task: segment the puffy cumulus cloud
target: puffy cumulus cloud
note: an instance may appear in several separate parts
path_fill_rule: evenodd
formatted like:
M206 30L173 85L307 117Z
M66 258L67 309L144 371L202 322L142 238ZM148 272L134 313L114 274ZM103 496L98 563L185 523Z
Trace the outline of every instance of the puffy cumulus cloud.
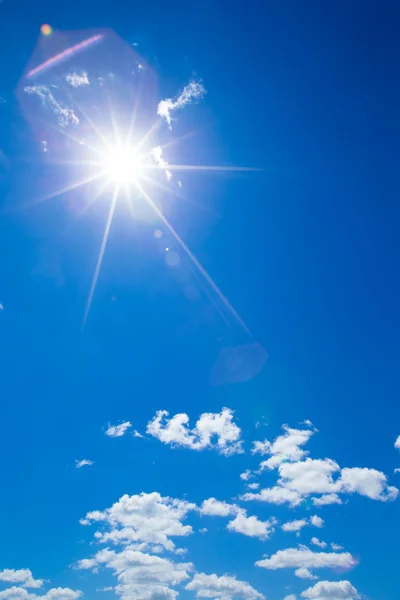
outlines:
M182 524L182 521L189 512L196 509L196 505L185 501L168 497L163 497L157 492L147 494L143 493L131 496L125 495L109 508L103 511L94 511L87 513L86 517L79 522L84 525L99 522L103 522L108 526L108 530L96 532L97 541L104 542L110 541L116 543L126 542L145 543L141 548L158 546L170 551L175 551L175 545L170 538L190 535L193 531L191 526Z
M292 594L285 596L286 597L282 600L297 600L297 596L295 594Z
M222 600L232 600L236 598L243 600L258 600L264 599L264 595L253 588L249 583L238 580L234 577L226 575L219 577L215 574L208 575L203 573L196 573L191 582L186 585L186 590L194 592L197 598L206 598Z
M185 413L177 414L170 418L168 412L164 410L158 411L153 419L147 424L147 433L155 437L164 443L174 446L179 446L189 448L193 450L202 450L208 448L215 449L225 456L242 453L241 429L233 421L233 411L224 407L220 413L205 413L201 414L193 429L189 429L189 416Z
M352 567L356 564L354 559L350 553L315 552L304 546L298 548L289 548L284 550L280 550L270 557L256 562L256 566L272 570L287 568L343 568L348 568Z
M276 438L272 444L267 439L262 442L258 441L253 442L252 454L258 453L263 455L268 454L272 456L265 461L261 462L260 466L260 470L268 469L270 470L274 469L280 464L285 461L299 461L309 453L301 448L306 444L314 433L312 430L306 429L307 430L294 429L284 425L283 427L284 433Z
M310 524L315 527L320 528L324 527L324 523L323 519L316 515L314 515L310 517Z
M130 420L116 425L111 425L109 422L107 430L105 432L106 435L110 437L120 437L124 435L127 431L128 429L132 427Z
M75 459L75 464L76 468L81 468L85 466L92 466L94 463L94 461L87 459L83 459L81 460L77 459L76 461Z
M324 549L327 547L327 543L318 539L319 538L313 537L311 539L311 543L316 546L320 548ZM344 548L334 548L332 544L332 549L335 550L341 550Z
M13 569L3 569L0 573L0 581L10 583L15 583L22 587L29 588L41 588L43 584L43 581L38 579L34 579L32 573L30 569L21 569L17 570Z
M75 88L77 87L89 85L90 81L89 83L88 73L84 71L80 73L71 73L66 75L66 80L68 84Z
M304 598L308 600L355 600L361 598L358 592L349 581L344 580L336 582L321 581L304 591L301 595Z
M305 519L301 519L299 520L295 520L284 523L281 527L282 530L286 532L297 532L301 530L304 527L308 525L308 521Z
M251 537L257 537L264 540L268 539L273 531L273 527L276 523L275 519L264 521L259 520L256 516L248 516L244 510L240 510L234 519L227 524L227 529Z
M252 501L252 500L280 505L283 504L288 504L293 507L297 506L301 503L302 499L301 495L297 491L279 486L275 486L272 488L267 488L261 489L258 493L250 492L243 494L240 498L245 501Z
M305 579L312 580L318 579L318 577L312 574L312 573L309 569L305 568L299 568L295 570L295 576L301 579Z
M230 504L223 501L219 501L214 498L210 498L205 500L204 500L200 508L200 514L208 516L218 516L225 517L234 514L238 511L238 506Z
M375 500L388 501L396 499L400 491L396 487L387 485L387 478L384 473L371 468L343 468L341 474L341 478L339 482L342 490L347 493L357 493Z
M247 484L247 488L251 490L257 490L260 486L260 484L255 482Z
M394 446L396 449L400 449L400 436L398 436L395 442Z
M195 101L202 99L206 95L206 90L201 81L192 81L185 87L180 95L176 97L163 100L158 104L157 113L159 116L165 119L169 126L171 126L172 117L171 115L175 110L181 109Z
M282 464L278 467L280 478L278 482L282 487L286 487L297 492L302 495L308 495L314 493L322 493L337 492L340 487L333 479L333 474L340 472L340 467L336 462L330 459L314 459L308 458L303 461Z
M76 600L83 595L81 591L75 590L68 588L52 588L45 594L39 595L28 592L25 588L15 586L5 589L0 592L0 599L5 600Z
M317 506L322 506L334 504L342 504L342 500L341 499L336 493L332 493L330 494L325 494L319 497L313 497L312 500L314 505Z
M192 563L178 563L165 558L144 553L128 547L118 553L108 549L101 550L93 558L80 560L75 567L79 569L89 569L96 572L102 567L111 569L116 577L118 582L114 589L116 594L124 600L174 600L179 593L173 588L189 579L189 573L193 568Z
M80 122L78 117L72 108L68 108L64 106L58 101L57 101L49 87L42 85L36 85L32 86L25 86L24 92L30 95L35 95L39 97L43 108L48 109L55 114L59 125L64 128L70 125L77 126Z

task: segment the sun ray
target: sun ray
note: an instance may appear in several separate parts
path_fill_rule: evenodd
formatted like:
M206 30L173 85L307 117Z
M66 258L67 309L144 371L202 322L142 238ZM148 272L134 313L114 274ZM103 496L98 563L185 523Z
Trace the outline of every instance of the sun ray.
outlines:
M36 199L25 204L25 206L29 207L35 206L44 202L62 195L68 192L90 183L104 176L104 172L98 172L95 174L75 182L62 188L55 191L45 196Z
M172 164L168 163L168 170L175 171L187 171L194 172L198 171L221 172L259 172L264 169L253 167L222 166L204 165L182 165ZM146 164L142 166L146 169L159 169L158 165Z
M86 304L84 316L82 326L82 330L85 326L90 310L99 275L105 251L107 244L108 238L112 223L116 205L119 191L118 187L115 187L113 196L102 241L102 242L95 270L89 293L88 299Z
M153 201L149 195L138 182L137 184L137 188L152 208L162 222L174 237L179 244L217 295L225 306L245 331L249 334L251 334L247 326L240 316L221 291L211 277L193 254L185 243L173 227L166 218L162 212Z

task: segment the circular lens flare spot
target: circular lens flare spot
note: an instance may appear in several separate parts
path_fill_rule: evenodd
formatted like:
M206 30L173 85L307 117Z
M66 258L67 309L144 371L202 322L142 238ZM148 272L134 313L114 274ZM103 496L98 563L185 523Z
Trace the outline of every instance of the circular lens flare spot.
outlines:
M51 35L52 31L52 27L48 24L43 24L40 29L42 34L43 35L47 36Z

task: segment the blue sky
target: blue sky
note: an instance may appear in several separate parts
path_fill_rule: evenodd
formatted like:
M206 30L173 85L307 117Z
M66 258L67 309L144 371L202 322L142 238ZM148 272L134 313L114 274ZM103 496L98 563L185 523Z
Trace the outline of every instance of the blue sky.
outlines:
M400 448L399 369L398 198L400 8L396 2L272 2L177 1L170 3L77 2L59 3L3 0L0 6L0 51L3 67L0 88L0 355L3 411L1 444L3 492L0 499L0 600L72 600L95 597L147 600L205 598L225 600L392 600L398 597ZM125 154L133 106L137 106L131 144L142 143L140 152ZM44 22L54 28L48 37L39 32ZM107 242L101 266L98 258L103 239ZM59 192L91 177L93 181ZM103 238L111 214L109 236Z

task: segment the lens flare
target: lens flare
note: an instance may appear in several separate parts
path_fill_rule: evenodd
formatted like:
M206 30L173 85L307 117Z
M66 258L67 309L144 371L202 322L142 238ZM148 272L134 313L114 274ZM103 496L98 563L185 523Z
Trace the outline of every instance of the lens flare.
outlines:
M52 27L48 24L43 24L41 27L41 31L42 35L47 36L51 35L52 31Z

